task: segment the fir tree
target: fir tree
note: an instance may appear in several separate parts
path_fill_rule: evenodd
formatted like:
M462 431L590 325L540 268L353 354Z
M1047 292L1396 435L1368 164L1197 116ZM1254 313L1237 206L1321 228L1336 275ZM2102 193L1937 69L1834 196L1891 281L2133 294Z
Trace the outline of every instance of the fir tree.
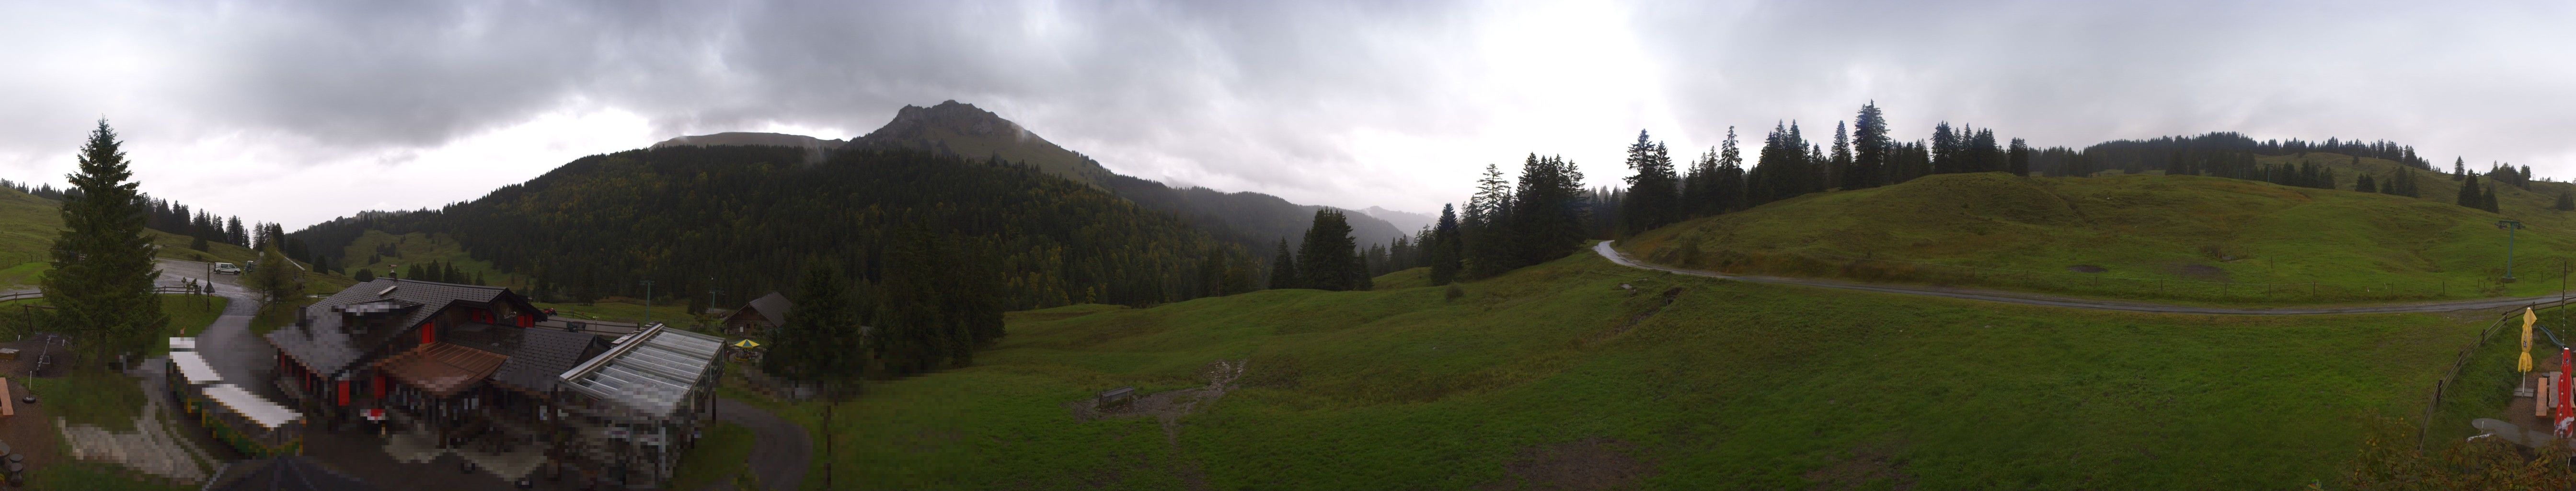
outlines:
M1490 164L1478 180L1478 192L1471 197L1461 224L1462 238L1465 253L1462 259L1465 277L1482 278L1494 276L1514 268L1515 259L1508 231L1514 202L1512 183L1503 177L1497 166Z
M2356 177L2355 191L2366 193L2374 193L2378 192L2377 187L2372 176L2367 173L2362 173Z
M2007 158L2007 172L2015 176L2026 176L2030 175L2031 151L2024 139L2014 137L2010 142Z
M1737 141L1737 134L1735 128L1730 126L1725 140L1720 148L1716 164L1717 168L1716 176L1711 179L1713 189L1712 194L1717 213L1731 212L1746 207L1746 172L1743 166L1743 160Z
M1428 242L1429 277L1433 285L1444 285L1454 282L1462 271L1463 248L1460 239L1460 225L1453 206L1444 203L1441 215L1429 235Z
M1274 289L1300 288L1293 251L1282 237L1275 247L1277 256L1273 259L1269 288Z
M1846 189L1857 189L1843 184L1852 181L1850 176L1856 173L1853 168L1854 164L1854 158L1845 124L1838 121L1833 140L1831 144L1830 165L1828 175L1833 176L1826 181L1832 186L1840 186Z
M1844 189L1859 189L1879 186L1889 182L1886 170L1890 148L1884 116L1872 101L1861 108L1854 121L1855 133L1853 167L1845 176L1843 183ZM1732 128L1730 128L1730 142L1732 139Z
M1333 291L1363 290L1368 288L1369 279L1365 272L1365 266L1355 254L1355 247L1345 215L1335 209L1325 208L1317 211L1303 243L1299 249L1296 263L1299 267L1300 278L1304 287Z
M2477 177L2473 175L2463 176L2462 184L2454 204L2465 207L2483 209L2484 195L2480 190Z
M2560 211L2576 211L2576 195L2566 190L2562 190L2557 197L2553 208Z
M365 268L360 268L351 276L358 282L363 283L372 281L376 278L371 269Z
M67 176L74 194L68 194L59 208L63 226L51 248L52 269L39 280L48 302L56 308L53 323L76 340L79 352L91 358L143 350L169 321L152 289L160 275L154 264L151 238L145 234L145 208L115 133L102 118L78 154L78 172Z
M794 381L821 381L851 374L844 368L855 365L848 358L867 351L856 349L844 332L856 329L857 317L851 308L845 282L836 270L819 261L810 261L811 265L789 297L796 308L790 310L784 323L773 331L766 356L762 358L763 372Z
M1622 224L1622 232L1629 234L1641 233L1678 220L1680 199L1677 179L1668 154L1663 144L1651 142L1646 131L1641 130L1635 143L1628 147L1627 167L1636 173L1625 178L1630 187L1622 204L1620 216L1627 222Z
M2491 181L2489 185L2485 187L2484 192L2479 208L2489 212L2500 212L2498 201L2498 193L2500 186L2495 184Z

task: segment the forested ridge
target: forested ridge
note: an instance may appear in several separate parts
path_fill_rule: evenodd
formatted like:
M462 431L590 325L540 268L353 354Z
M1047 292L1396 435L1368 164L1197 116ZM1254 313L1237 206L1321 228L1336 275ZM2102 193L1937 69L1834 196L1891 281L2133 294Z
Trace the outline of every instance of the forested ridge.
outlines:
M326 254L338 254L367 230L448 234L478 258L533 281L538 297L562 300L643 295L639 280L654 279L658 296L702 296L711 288L747 295L787 288L816 262L838 268L871 283L883 283L888 270L886 248L903 230L919 230L956 243L954 250L975 273L997 279L1003 307L1014 310L1090 302L1142 305L1250 290L1255 266L1245 248L1218 240L1169 213L1154 211L1087 185L998 160L972 161L913 149L843 149L819 164L807 165L805 150L785 147L675 146L584 157L526 183L502 187L479 199L418 212L376 213L326 222L292 234Z

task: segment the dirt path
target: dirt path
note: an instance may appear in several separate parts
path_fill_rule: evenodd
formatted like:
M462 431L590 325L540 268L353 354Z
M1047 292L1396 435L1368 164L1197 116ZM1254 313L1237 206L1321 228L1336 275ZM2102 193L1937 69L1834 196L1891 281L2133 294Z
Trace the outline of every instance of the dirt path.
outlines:
M2017 304L2087 309L2158 313L2231 315L2311 315L2444 312L2467 310L2489 310L2518 307L2557 304L2560 298L2553 296L2481 299L2393 304L2308 307L2249 308L2206 307L2070 297L2041 294L1964 288L1906 285L1871 284L1819 279L1726 274L1717 272L1667 267L1633 260L1612 247L1612 241L1602 241L1592 247L1596 253L1616 264L1634 268L1697 276L1759 283L1780 284L1986 301Z

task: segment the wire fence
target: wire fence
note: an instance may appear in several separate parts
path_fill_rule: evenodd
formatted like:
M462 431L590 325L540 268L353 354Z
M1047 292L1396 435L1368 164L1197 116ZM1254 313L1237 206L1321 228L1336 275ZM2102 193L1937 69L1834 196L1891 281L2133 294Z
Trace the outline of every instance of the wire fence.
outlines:
M2446 279L2396 278L2370 282L2326 281L2267 283L2243 282L2221 279L2228 273L2207 265L2175 265L2169 275L2209 277L2213 279L2121 277L2104 269L2080 271L2087 266L2075 266L2066 272L1974 266L1854 256L1827 252L1778 253L1730 251L1702 254L1691 247L1659 249L1652 260L1739 274L1778 274L1852 278L1866 281L2018 288L2061 293L2194 301L2271 302L2402 301L2505 295L2504 281L2454 281ZM2566 260L2535 259L2515 266L2516 277L2555 279L2567 273ZM2503 277L2504 268L2489 270L2487 276Z

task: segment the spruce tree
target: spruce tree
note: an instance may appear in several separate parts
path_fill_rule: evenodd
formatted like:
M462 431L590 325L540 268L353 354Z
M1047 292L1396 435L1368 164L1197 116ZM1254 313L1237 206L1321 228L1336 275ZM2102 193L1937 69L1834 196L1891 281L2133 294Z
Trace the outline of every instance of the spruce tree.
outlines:
M372 281L376 278L371 269L361 268L356 271L352 276L358 282L363 283Z
M1471 197L1460 225L1463 248L1462 271L1467 278L1481 278L1490 277L1512 269L1514 261L1509 230L1514 202L1512 182L1504 178L1496 165L1490 164L1478 180L1478 192Z
M2017 177L2030 175L2031 150L2023 138L2011 138L2007 156L2007 172Z
M152 289L160 275L154 265L152 241L145 233L145 207L115 133L102 118L78 154L78 172L66 176L76 194L67 195L60 208L63 226L51 248L52 269L39 281L48 301L55 307L54 324L74 338L78 351L90 359L142 350L158 338L168 319Z
M2464 157L2455 157L2454 171L2450 176L2453 181L2463 181L2467 175L2465 171L2465 162Z
M2358 174L2354 191L2366 193L2377 193L2377 187L2371 175L2367 173Z
M1651 142L1647 131L1641 130L1635 143L1628 147L1627 167L1636 173L1625 178L1630 187L1621 206L1622 232L1628 234L1641 233L1676 221L1681 210L1678 183L1669 155L1662 144Z
M1716 177L1711 180L1717 213L1731 212L1746 207L1746 172L1743 166L1743 159L1737 141L1736 129L1730 125L1727 136L1719 150Z
M1356 254L1356 246L1346 216L1337 210L1326 208L1317 211L1296 258L1300 279L1304 287L1333 291L1344 291L1368 288L1369 280L1364 266Z
M2489 212L2500 212L2498 201L2498 191L2501 186L2491 182L2485 187L2484 192L2479 208Z
M788 312L784 323L772 332L767 354L762 359L762 370L768 374L795 381L820 381L845 373L836 370L848 365L844 358L863 352L846 348L840 333L856 321L854 312L849 309L848 292L838 272L820 261L808 261L812 264L789 296L795 307Z
M1272 262L1272 270L1269 283L1269 288L1274 289L1300 288L1293 251L1282 237L1275 247L1276 256Z
M1463 248L1460 239L1460 225L1453 206L1444 203L1441 215L1429 235L1429 245L1428 259L1430 263L1429 277L1433 285L1444 285L1454 282L1462 271Z
M1839 186L1845 189L1857 189L1842 185L1851 181L1851 176L1857 173L1853 168L1854 164L1854 158L1845 124L1838 121L1833 140L1831 144L1830 165L1831 171L1827 174L1833 177L1827 181L1827 187Z
M1884 117L1873 101L1861 108L1854 121L1853 164L1851 171L1845 175L1842 186L1846 189L1859 189L1879 186L1888 183L1889 142ZM1732 128L1730 128L1730 142L1732 139Z
M2473 175L2463 176L2462 184L2456 198L2455 203L2460 206L2481 209L2483 208L2483 194L2479 189L2478 179Z
M2559 194L2553 208L2560 211L2576 211L2576 195L2566 190L2562 190Z

